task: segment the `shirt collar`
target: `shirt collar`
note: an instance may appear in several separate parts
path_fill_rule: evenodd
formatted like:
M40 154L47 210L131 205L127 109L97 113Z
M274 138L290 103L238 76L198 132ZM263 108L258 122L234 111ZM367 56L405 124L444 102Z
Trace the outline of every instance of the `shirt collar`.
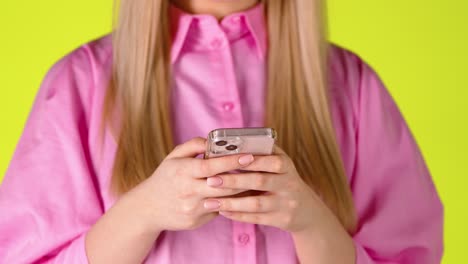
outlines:
M174 63L178 58L187 39L188 34L190 33L192 24L196 21L217 21L214 17L210 15L190 14L185 12L174 5L170 3L170 10L171 32L172 39L171 56L171 62ZM241 18L244 18L247 27L255 41L258 56L262 59L265 58L267 50L267 39L266 26L264 12L264 5L261 3L245 11L232 14L224 18L221 23L226 23L223 21L229 21Z

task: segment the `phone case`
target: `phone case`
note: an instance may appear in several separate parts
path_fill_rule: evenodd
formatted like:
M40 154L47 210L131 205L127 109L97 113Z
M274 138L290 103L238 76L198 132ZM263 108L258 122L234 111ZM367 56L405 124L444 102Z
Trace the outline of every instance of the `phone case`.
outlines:
M205 154L205 158L210 158L243 153L257 155L268 155L272 154L274 145L277 138L277 135L275 130L271 128L227 128L225 129L217 129L210 132L208 136L207 149Z

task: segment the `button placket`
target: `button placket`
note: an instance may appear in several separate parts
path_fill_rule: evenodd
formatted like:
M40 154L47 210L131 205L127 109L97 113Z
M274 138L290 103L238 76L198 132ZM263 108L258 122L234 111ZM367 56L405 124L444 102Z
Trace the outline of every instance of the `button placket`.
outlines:
M257 252L255 231L257 226L253 224L232 221L233 227L232 231L234 247L234 255L233 264L253 263L257 263Z
M236 72L234 67L231 48L227 44L227 48L222 50L223 57L225 61L224 70L225 75L224 76L225 83L224 84L227 90L227 99L224 103L223 108L225 112L225 121L227 126L232 127L244 127L244 119L241 107L241 102L239 92L238 81L236 76Z
M229 127L243 127L243 119L242 112L240 108L240 101L236 75L234 68L231 50L229 44L225 35L219 34L223 36L215 36L209 44L211 46L210 59L213 68L216 73L213 77L215 81L215 91L221 96L217 96L218 100L220 115L224 126Z

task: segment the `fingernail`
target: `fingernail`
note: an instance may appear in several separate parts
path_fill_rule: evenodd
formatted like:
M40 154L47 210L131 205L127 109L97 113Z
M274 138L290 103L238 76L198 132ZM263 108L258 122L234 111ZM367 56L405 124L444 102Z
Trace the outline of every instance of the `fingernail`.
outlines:
M221 204L220 203L218 200L206 200L204 203L204 208L210 210L216 209L220 207Z
M209 177L211 178L207 178L207 182L208 186L217 187L217 186L221 186L223 184L223 180L219 177Z
M249 154L250 155L246 155L239 158L239 163L244 166L249 164L253 162L254 158L253 155Z

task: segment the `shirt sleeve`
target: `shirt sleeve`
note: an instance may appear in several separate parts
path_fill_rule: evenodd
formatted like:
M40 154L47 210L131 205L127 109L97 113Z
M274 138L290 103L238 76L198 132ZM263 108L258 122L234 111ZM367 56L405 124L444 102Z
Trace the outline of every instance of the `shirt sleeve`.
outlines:
M88 52L82 47L69 54L54 65L43 80L22 135L0 188L0 263L87 263L84 239L85 234L103 213L102 203L88 148L88 120L86 111L90 103L90 92L93 83Z
M358 117L356 165L351 184L359 219L358 230L354 237L357 256L356 264L381 264L385 263L412 264L431 264L440 263L443 249L443 209L442 205L420 151L406 123L394 101L375 72L365 63L361 61L360 70L359 110Z

